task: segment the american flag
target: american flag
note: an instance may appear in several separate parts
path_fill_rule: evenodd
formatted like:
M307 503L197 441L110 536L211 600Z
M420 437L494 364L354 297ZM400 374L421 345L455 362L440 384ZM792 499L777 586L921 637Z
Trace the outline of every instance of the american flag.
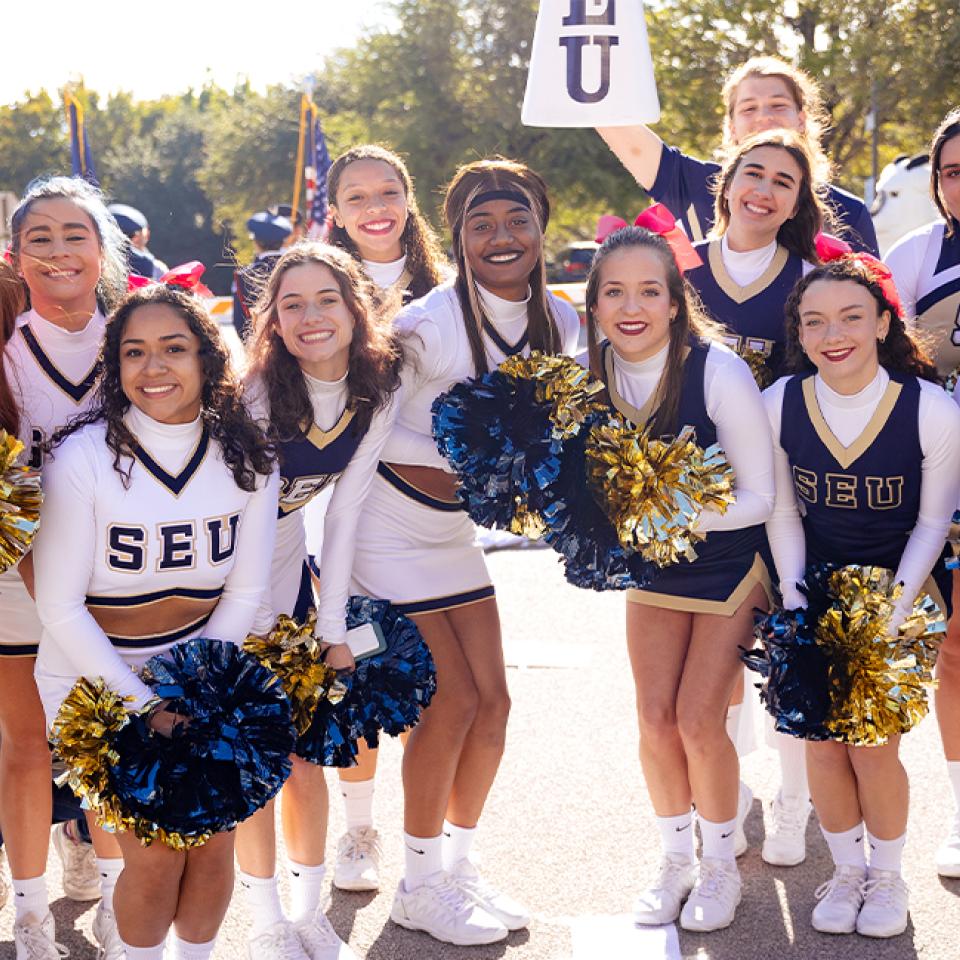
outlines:
M306 198L308 206L308 235L312 237L323 237L325 233L328 204L327 187L326 180L331 161L323 133L318 110L314 106L312 119L310 160L305 167L306 189Z

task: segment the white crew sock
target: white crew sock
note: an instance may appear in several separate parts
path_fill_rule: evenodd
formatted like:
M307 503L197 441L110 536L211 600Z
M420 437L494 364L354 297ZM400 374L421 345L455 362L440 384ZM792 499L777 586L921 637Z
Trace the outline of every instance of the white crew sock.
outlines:
M416 837L404 832L405 854L405 863L404 886L408 892L424 884L429 877L442 872L443 868L442 847L442 834L435 837L425 838Z
M867 838L870 847L869 864L871 869L896 872L900 873L902 869L902 854L906 838L906 833L892 840L882 840L875 837L868 831Z
M737 821L736 817L724 822L712 822L698 816L700 827L702 846L702 854L704 858L715 859L735 863L735 833Z
M216 938L204 943L195 943L186 941L177 936L173 936L173 960L209 960L213 952L216 942Z
M155 946L149 947L136 947L123 943L126 960L163 960L165 948L165 941Z
M251 918L250 938L254 938L275 924L285 919L279 895L278 877L262 878L250 875L238 870L237 874Z
M325 873L325 865L303 865L288 859L288 865L291 877L292 901L291 920L295 923L312 918L320 904Z
M476 832L476 828L460 827L444 819L442 846L442 857L443 869L449 872L462 860L468 858Z
M683 814L670 817L655 817L660 832L662 849L665 854L671 854L681 856L692 862L695 856L695 851L693 831L693 813L692 809Z
M355 782L340 780L339 786L344 800L344 807L347 829L350 830L373 826L373 803L375 784L375 779L366 780Z
M851 866L864 868L866 864L864 844L864 827L861 823L846 831L834 833L828 831L821 826L821 831L828 846L835 866Z
M113 912L113 899L115 887L119 876L123 869L123 858L103 858L97 857L96 862L100 880L101 896L101 901L105 910Z
M49 902L45 874L41 876L27 879L12 879L12 885L14 893L15 917L18 921L31 914L39 920L44 919L49 911Z
M947 761L947 770L953 793L956 811L958 820L960 820L960 761Z
M798 800L809 801L810 797L807 777L805 741L782 733L773 733L773 740L779 755L781 774L781 785L780 790L781 798L785 800Z

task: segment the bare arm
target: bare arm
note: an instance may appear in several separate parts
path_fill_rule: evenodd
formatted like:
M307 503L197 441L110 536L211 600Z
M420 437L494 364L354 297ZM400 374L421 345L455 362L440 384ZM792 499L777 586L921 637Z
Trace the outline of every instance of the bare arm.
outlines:
M658 173L664 144L660 137L646 125L597 128L597 132L607 144L627 170L636 180L642 188L648 191L652 188Z

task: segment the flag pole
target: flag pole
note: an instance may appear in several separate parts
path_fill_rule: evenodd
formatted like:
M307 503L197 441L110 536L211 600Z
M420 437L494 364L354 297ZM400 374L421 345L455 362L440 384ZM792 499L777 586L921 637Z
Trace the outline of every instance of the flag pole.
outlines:
M295 223L299 204L302 172L303 173L306 121L309 108L307 94L301 94L298 142L295 165L293 192L291 207L292 219Z

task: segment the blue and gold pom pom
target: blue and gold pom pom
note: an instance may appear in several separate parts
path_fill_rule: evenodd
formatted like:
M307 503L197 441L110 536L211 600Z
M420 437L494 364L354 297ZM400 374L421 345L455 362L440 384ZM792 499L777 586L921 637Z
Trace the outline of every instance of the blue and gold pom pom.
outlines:
M24 449L24 443L0 429L0 572L4 572L17 564L30 548L39 526L42 496L40 472L15 463Z

